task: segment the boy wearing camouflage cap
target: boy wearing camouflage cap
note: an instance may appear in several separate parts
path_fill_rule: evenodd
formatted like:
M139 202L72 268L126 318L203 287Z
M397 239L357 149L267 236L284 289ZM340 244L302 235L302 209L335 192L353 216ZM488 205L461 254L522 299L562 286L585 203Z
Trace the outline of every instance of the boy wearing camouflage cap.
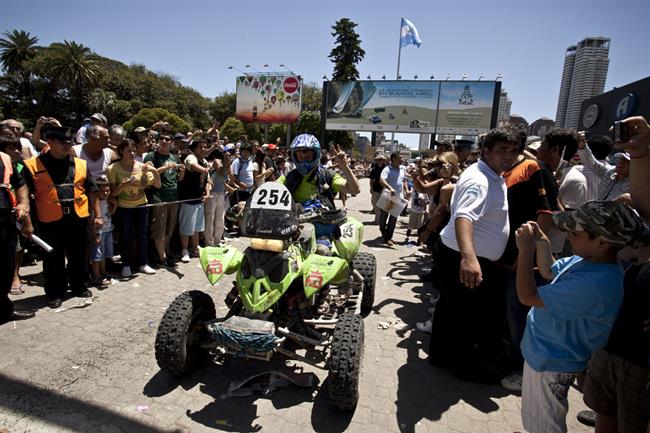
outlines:
M522 389L522 419L525 430L532 433L566 433L567 394L578 372L587 367L588 360L595 351L604 346L622 303L624 271L617 258L618 251L643 232L643 224L638 216L631 208L616 202L593 201L585 204L574 212L561 212L553 216L555 226L568 233L567 237L576 255L556 260L552 256L548 239L535 222L524 223L516 232L516 240L519 251L517 267L517 293L521 303L531 306L521 347L525 361ZM536 287L533 272L533 256L535 252L540 274L552 283Z

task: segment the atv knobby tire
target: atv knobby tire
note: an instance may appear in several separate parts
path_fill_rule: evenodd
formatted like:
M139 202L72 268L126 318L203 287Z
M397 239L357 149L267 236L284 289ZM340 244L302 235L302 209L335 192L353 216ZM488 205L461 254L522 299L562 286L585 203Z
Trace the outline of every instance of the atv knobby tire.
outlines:
M342 410L352 410L356 407L359 397L359 385L364 343L364 326L361 316L350 313L345 313L339 318L334 331L329 362L329 395L331 403Z
M368 253L358 252L352 262L353 269L355 269L362 275L364 279L362 291L361 314L364 318L370 313L374 304L375 295L376 273L376 259L374 255Z
M209 295L200 291L195 290L184 292L177 296L164 313L159 325L155 342L155 357L160 368L176 376L182 376L191 372L198 363L204 359L208 351L200 347L200 337L204 332L200 325L202 322L211 320L216 317L214 302Z

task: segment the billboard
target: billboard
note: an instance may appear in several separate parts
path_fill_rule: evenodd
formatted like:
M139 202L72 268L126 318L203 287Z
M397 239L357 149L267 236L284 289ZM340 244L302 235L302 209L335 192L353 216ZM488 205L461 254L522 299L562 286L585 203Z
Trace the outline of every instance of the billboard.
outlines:
M382 81L366 81L332 82L327 83L326 124L326 129L380 131L416 132L427 133L435 132L436 104L438 97L439 83L430 81Z
M500 83L493 81L401 81L381 80L375 81L330 82L324 83L324 91L326 117L325 128L329 130L342 130L429 133L443 133L463 135L477 135L487 131L496 125L496 118L500 88Z
M236 92L236 118L242 121L260 123L289 123L298 121L301 108L302 79L298 76L292 75L266 74L251 74L237 77Z
M498 99L495 107L495 82L483 82L479 81L473 82L459 81L457 82L441 82L440 98L438 108L437 133L463 135L477 135L491 129L493 111L498 111Z

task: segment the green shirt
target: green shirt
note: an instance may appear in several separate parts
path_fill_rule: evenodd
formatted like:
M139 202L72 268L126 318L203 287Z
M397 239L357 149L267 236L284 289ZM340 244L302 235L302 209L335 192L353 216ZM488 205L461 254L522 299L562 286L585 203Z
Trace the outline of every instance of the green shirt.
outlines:
M160 174L161 182L161 187L157 188L153 187L148 189L147 195L151 203L170 202L178 200L177 183L178 183L177 179L178 169L169 169ZM179 164L179 160L177 156L173 154L164 155L156 152L148 152L144 158L144 162L153 161L155 169L163 166L168 162Z
M295 192L293 197L296 202L301 203L316 199L318 195L318 189L316 185L317 175L310 183L308 180L308 176L302 176L301 182ZM346 179L336 172L332 181L331 189L334 195L340 192L347 182ZM282 184L285 184L285 176L282 176L276 181Z

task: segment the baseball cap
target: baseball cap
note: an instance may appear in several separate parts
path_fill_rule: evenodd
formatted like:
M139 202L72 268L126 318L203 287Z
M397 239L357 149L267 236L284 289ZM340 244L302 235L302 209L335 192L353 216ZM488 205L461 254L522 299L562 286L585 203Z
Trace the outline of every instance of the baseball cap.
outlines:
M453 144L455 150L459 150L470 149L474 146L474 141L463 139L457 139L459 140L454 140Z
M553 222L561 231L587 231L609 242L624 245L629 243L642 234L646 228L638 214L629 206L613 201L592 201L584 204L575 211L560 212L553 215Z
M173 140L178 140L184 142L189 142L189 139L184 134L180 133L176 133L173 138L175 139ZM207 141L207 136L206 139Z
M67 127L60 127L47 125L43 130L43 133L46 139L54 139L66 143L72 142L73 137L74 135L71 128Z
M98 121L104 124L107 124L107 118L101 113L95 113L89 118Z
M232 144L228 144L224 147L224 151L228 152L236 150L235 146Z
M143 133L148 131L148 129L141 126L137 127L134 131L136 133Z
M277 145L272 143L270 143L266 146L268 146L268 150L275 150L277 149Z

